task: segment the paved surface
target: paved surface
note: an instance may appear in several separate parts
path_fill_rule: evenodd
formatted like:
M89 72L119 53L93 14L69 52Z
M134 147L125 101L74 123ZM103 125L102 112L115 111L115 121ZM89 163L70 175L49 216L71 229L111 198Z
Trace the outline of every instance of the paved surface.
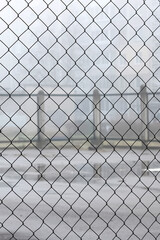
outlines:
M99 239L103 240L110 239L143 239L147 240L156 239L160 239L159 233L160 223L159 205L160 199L159 191L160 187L159 183L160 179L158 172L143 171L147 168L157 169L160 159L160 153L156 150L145 151L140 149L135 150L123 149L117 149L118 153L110 149L104 149L99 152L83 150L77 153L76 149L62 149L61 154L55 149L43 150L41 156L38 150L26 149L22 154L16 150L8 150L3 152L0 163L0 171L1 175L0 188L1 186L0 197L1 201L0 208L0 239L7 240L12 239L21 240L29 239L33 240L38 239L65 239L70 240L83 239L87 240L91 239ZM16 233L13 239L9 233Z

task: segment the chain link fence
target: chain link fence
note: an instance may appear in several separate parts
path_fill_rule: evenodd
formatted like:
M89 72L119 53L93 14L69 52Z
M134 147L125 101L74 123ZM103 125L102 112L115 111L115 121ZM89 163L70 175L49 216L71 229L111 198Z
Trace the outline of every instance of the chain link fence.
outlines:
M141 240L160 239L160 215L159 211L160 201L159 187L160 183L160 151L160 81L160 4L159 0L103 0L1 0L0 14L0 156L0 239L7 240L36 240L63 240L93 239L98 240L112 239Z

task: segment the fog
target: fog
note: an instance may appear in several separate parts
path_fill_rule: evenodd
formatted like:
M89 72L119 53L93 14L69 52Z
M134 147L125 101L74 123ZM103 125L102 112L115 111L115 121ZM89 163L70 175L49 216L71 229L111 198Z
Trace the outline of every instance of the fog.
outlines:
M1 75L1 92L17 92L22 93L24 90L32 92L39 86L52 92L57 84L68 92L89 93L95 86L103 93L118 92L130 92L139 91L140 85L145 83L151 91L157 91L159 83L159 36L160 32L159 25L159 21L160 9L158 0L145 2L136 0L136 1L119 0L109 1L62 1L58 0L54 1L46 1L38 0L34 1L14 0L9 1L1 1L1 15L0 26L1 32L0 41L1 49L0 47L1 63L0 67Z
M35 137L37 130L37 94L41 90L46 94L45 101L45 114L44 118L45 128L49 131L51 124L55 132L62 126L61 137L74 136L74 129L80 125L82 134L87 131L89 137L93 131L93 92L96 88L101 96L101 121L103 132L107 131L117 124L117 129L110 134L111 138L119 138L131 124L135 132L139 133L139 115L142 111L141 102L136 96L141 90L142 86L146 87L149 99L148 106L148 118L152 129L150 137L156 132L153 122L154 118L159 119L159 94L158 96L160 71L159 67L160 51L159 45L160 33L159 21L160 9L158 0L150 1L133 0L95 1L85 1L35 0L31 1L19 0L1 1L0 38L0 73L0 92L3 96L1 100L1 126L4 132L6 125L13 137L18 134L19 128L23 128L25 135L29 136L29 129L33 129L30 137ZM128 132L127 138L131 136L137 138L137 134ZM117 122L124 117L124 125ZM86 126L81 125L85 119ZM55 96L47 98L47 94ZM8 99L10 93L13 99ZM69 93L70 99L65 98ZM11 117L13 122L8 123ZM60 124L58 119L63 119ZM73 129L70 133L69 129ZM16 122L21 119L19 123Z
M160 154L159 150L160 136L160 93L159 89L160 69L160 4L158 0L25 0L0 0L0 188L0 239L6 240L11 239L21 240L30 239L48 240L65 239L101 240L112 239L158 239L160 226L159 203L159 170Z

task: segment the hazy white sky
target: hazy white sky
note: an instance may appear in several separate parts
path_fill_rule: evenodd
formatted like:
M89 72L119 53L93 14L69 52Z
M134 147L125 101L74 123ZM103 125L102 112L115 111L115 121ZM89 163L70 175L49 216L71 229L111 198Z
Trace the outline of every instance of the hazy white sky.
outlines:
M31 1L19 0L15 0L7 1L1 0L0 25L0 49L1 63L0 67L2 84L6 86L10 82L12 86L17 85L15 81L22 82L26 82L25 78L31 77L30 81L33 83L35 78L38 82L46 78L48 74L56 81L61 81L66 75L77 82L82 80L83 76L98 82L102 75L107 76L114 72L114 78L123 76L128 81L132 81L137 74L143 79L143 73L149 79L152 74L151 70L155 70L155 76L158 76L157 67L159 64L157 46L159 46L158 35L159 37L159 23L160 9L158 0L153 1L149 0L144 1L140 0L128 0L96 1L88 0L76 1L66 0L62 1L58 0L35 0ZM128 70L133 77L126 77ZM69 83L69 78L62 81L66 85L65 81ZM154 50L156 58L151 57ZM145 60L147 67L143 65ZM154 85L158 81L154 79ZM92 66L94 62L95 66ZM70 83L74 81L70 80Z

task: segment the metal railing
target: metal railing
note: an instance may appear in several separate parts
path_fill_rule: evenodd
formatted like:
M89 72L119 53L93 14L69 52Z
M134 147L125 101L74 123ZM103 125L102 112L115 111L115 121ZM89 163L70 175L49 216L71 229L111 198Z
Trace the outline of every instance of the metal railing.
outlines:
M14 94L10 96L9 94L1 94L1 121L0 125L1 129L1 143L10 142L11 138L15 142L30 142L51 140L55 141L62 140L60 141L79 140L86 139L86 137L93 140L96 136L96 124L99 128L98 130L99 136L96 137L103 141L116 140L132 140L136 141L141 140L140 133L147 131L145 141L158 142L160 138L159 127L160 116L159 111L159 99L160 93L147 93L147 91L143 97L143 92L139 91L139 93L113 94L101 94L97 91L99 98L98 102L95 104L95 96L94 92L86 97L84 94L72 94L68 95L64 94L46 94L41 90L39 93L30 95L28 100L28 95L24 94ZM8 101L8 97L12 99L11 107L9 108L7 103L4 108L3 105ZM20 107L17 105L18 101L22 103ZM115 103L115 107L113 107L113 103ZM43 136L41 140L40 135ZM42 105L43 105L43 109L41 110ZM145 98L147 101L145 104ZM144 111L145 107L146 114Z
M52 240L93 239L97 240L118 239L134 240L143 239L148 240L160 238L159 230L160 224L159 204L160 120L160 59L160 35L159 18L160 4L158 0L143 1L97 0L20 0L1 1L0 12L0 188L0 239L30 240Z

